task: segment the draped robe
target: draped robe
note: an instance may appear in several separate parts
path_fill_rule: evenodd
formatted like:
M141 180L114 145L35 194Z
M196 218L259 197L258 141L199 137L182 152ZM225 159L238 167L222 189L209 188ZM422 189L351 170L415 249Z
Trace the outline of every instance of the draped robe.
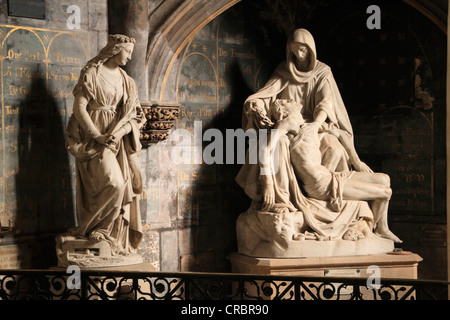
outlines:
M353 138L352 127L344 104L329 66L317 60L315 44L312 35L307 31L303 29L293 41L307 45L311 54L310 70L305 72L298 70L294 62L294 56L290 49L290 41L287 45L287 59L276 68L274 73L265 86L245 100L242 122L243 129L269 129L265 125L260 123L250 108L250 101L262 101L265 114L274 121L271 106L276 99L292 99L303 106L301 112L306 121L312 121L321 110L327 114L327 119L319 131L322 164L332 172L333 177L329 192L331 196L328 201L320 200L305 196L301 182L295 173L296 162L302 152L295 149L302 145L294 142L301 137L295 137L291 139L286 136L281 137L278 144L278 169L274 175L275 207L280 208L287 208L292 212L301 211L304 216L305 223L316 233L321 236L330 238L340 238L346 230L360 218L365 218L370 224L373 220L373 215L366 201L343 201L342 196L343 186L350 170L347 153L335 136L327 133L327 128L333 126ZM247 161L242 167L235 180L244 190L254 203L262 203L262 192L259 180L260 170L258 164L251 164Z
M89 101L86 110L95 125L101 134L111 133L127 124L131 125L131 131L126 134L115 147L111 149L99 144L90 134L83 129L73 114L70 119L67 128L67 147L69 151L76 159L76 202L78 226L69 230L69 234L79 237L87 237L94 231L102 234L110 244L113 254L135 253L142 238L142 231L138 196L142 191L142 178L139 166L139 153L141 146L139 139L141 126L146 122L140 106L136 85L133 79L120 69L120 81L114 82L102 74L100 65L84 70L73 92L75 96L82 95Z

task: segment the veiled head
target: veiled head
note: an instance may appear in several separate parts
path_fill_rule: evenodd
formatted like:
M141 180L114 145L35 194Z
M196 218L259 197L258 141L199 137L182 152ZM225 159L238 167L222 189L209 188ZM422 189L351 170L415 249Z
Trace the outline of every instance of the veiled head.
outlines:
M310 50L308 46L304 44L295 42L291 42L290 47L292 54L296 57L299 62L305 62L310 60L311 55Z
M314 69L317 59L316 49L315 42L313 37L309 31L305 29L296 29L288 43L287 50L287 60L294 63L298 62L301 64L306 65L306 71Z

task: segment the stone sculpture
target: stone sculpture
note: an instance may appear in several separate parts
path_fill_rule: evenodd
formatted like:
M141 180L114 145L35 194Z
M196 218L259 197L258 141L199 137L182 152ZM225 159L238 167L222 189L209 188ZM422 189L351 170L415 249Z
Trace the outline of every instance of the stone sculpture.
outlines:
M124 66L130 59L134 48L135 39L122 35L110 35L107 45L81 70L79 81L73 91L75 97L73 111L67 126L67 149L75 157L76 167L76 205L78 225L56 238L56 248L59 266L65 266L74 264L83 267L95 267L112 266L141 263L143 259L136 253L142 236L138 196L142 191L142 180L139 162L140 142L140 130L146 121L140 105L136 84L120 66Z
M390 180L386 174L373 172L358 156L354 148L352 127L344 104L329 66L317 60L314 38L306 29L297 29L288 41L286 61L280 64L267 84L245 101L243 115L243 130L277 129L278 139L270 133L265 151L261 152L258 164L245 163L235 179L252 201L251 207L237 219L238 249L240 253L258 257L301 257L334 256L385 253L394 250L394 243L402 243L388 228L388 206L391 195ZM275 152L277 161L276 166L269 161Z

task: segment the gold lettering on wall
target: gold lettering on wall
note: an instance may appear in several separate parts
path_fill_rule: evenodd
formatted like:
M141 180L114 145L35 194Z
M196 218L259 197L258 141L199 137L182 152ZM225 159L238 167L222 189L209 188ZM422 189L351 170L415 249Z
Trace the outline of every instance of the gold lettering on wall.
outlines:
M382 171L390 175L393 195L390 205L390 211L405 212L416 214L421 214L434 211L434 146L433 137L434 119L432 111L428 114L416 111L412 107L404 106L399 106L391 109L404 111L404 114L391 116L391 121L395 121L396 125L391 130L383 132L382 140L384 156Z
M0 220L3 224L7 221L14 221L19 206L16 202L16 187L19 174L19 160L24 148L31 148L31 137L47 137L52 120L58 118L65 126L72 111L73 96L72 91L78 80L80 70L87 60L88 56L87 46L88 40L88 33L83 31L74 32L70 31L7 25L0 25L1 124L1 135L0 162L1 166L0 177L1 181L0 202ZM21 206L25 207L29 204L21 203ZM27 202L25 198L20 202ZM51 103L52 107L47 106Z

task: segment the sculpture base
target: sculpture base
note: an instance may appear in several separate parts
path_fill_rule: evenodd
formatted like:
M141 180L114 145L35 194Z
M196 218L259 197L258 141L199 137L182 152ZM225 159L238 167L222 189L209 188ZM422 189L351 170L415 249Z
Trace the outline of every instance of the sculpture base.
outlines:
M101 257L82 255L72 254L67 257L67 259L61 258L58 259L58 266L63 267L67 267L71 265L76 265L82 268L99 268L112 267L133 265L138 264L142 264L143 260L141 256L137 254L124 255L120 255L108 257Z
M352 256L328 257L294 258L279 259L275 258L261 258L251 257L237 253L232 253L227 257L230 261L232 265L232 272L236 273L257 274L270 274L304 276L356 277L368 277L372 275L372 272L367 272L367 268L372 265L378 266L381 272L380 276L386 278L392 278L417 279L417 271L418 263L423 260L419 255L408 252L402 252L398 253L391 253L370 255Z
M378 266L380 278L401 279L417 279L417 267L422 258L416 254L408 252L397 253L357 256L297 258L282 259L249 257L238 253L232 253L228 257L232 265L232 272L243 274L278 275L312 277L324 277L322 281L316 280L309 282L305 280L306 285L319 281L325 283L327 277L334 278L368 278L374 275L370 266ZM324 296L323 290L314 290L313 288L323 288L323 285L314 285L310 290L306 290L302 287L298 293L283 291L288 285L281 280L270 283L258 280L258 286L251 282L244 283L246 295L250 297L259 297L269 300L283 298L288 298L293 294L299 294L301 299L312 300L319 298L324 298L328 300L348 300L353 298L356 292L364 300L374 300L374 292L363 286L354 293L354 286L343 286L339 284L328 283L328 289L332 288L337 291L329 290L333 294ZM393 290L405 294L401 289L394 286ZM414 298L414 294L406 293L410 298ZM262 286L266 290L261 290Z
M100 241L98 242L86 239L69 239L57 238L57 247L58 267L67 267L71 265L75 265L81 268L99 268L123 266L142 264L143 260L141 256L137 254L124 254L112 255L111 248L108 242L104 241Z
M356 240L345 240L341 239L323 240L311 239L296 240L296 235L300 232L302 228L298 227L304 225L303 216L302 212L293 212L276 214L268 212L264 212L251 209L240 215L237 221L237 236L238 252L250 256L256 257L279 258L325 257L362 255L377 254L381 254L394 251L394 241L389 239L379 237L373 233L370 233L363 238Z
M328 241L306 240L298 241L290 240L288 246L284 248L280 247L269 242L262 242L251 251L246 251L243 247L238 251L249 256L272 258L294 258L317 257L353 256L379 254L381 254L394 251L394 241L373 235L356 241L344 240L332 240Z

